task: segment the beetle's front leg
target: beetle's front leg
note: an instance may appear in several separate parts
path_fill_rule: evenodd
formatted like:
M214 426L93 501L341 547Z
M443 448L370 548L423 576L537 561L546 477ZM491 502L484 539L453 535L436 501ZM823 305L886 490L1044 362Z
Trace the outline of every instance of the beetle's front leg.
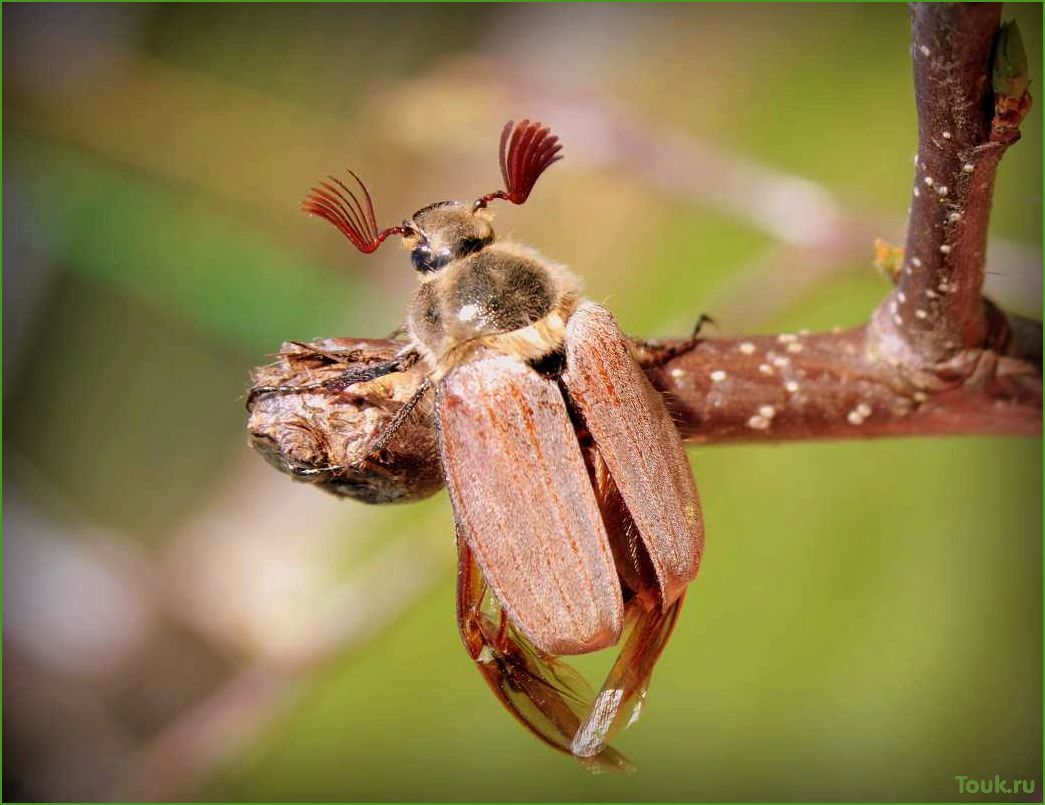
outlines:
M410 415L422 400L431 387L431 380L426 375L410 398L403 404L378 438L373 444L363 462L367 461L378 454L381 450L385 448Z
M323 391L334 393L342 391L353 385L371 381L396 372L405 371L417 362L417 353L407 353L389 360L361 367L355 367L334 378L322 382L296 385L264 386L255 386L251 388L245 405L249 411L258 397L268 394L296 394Z

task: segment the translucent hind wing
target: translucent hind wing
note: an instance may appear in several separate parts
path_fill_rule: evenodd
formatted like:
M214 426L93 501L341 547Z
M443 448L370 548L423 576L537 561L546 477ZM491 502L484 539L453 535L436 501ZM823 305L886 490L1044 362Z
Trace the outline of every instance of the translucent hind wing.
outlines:
M604 751L608 742L621 730L631 725L639 717L654 667L669 639L676 623L684 598L684 593L665 609L659 603L636 598L629 607L629 613L634 615L634 624L627 640L596 698L589 714L578 730L570 746L571 752L579 756L597 756Z
M585 679L568 665L537 650L525 637L504 621L502 610L494 597L490 595L480 569L465 539L458 533L458 577L457 610L458 624L465 647L498 700L516 719L542 741L559 751L570 754L573 739L591 710L595 695ZM635 769L617 750L603 746L599 751L587 756L573 756L592 772L629 772Z

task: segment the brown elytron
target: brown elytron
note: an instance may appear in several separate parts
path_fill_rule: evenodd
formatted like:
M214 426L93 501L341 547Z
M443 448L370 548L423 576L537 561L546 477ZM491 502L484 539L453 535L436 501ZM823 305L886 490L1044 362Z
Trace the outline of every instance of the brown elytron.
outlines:
M369 192L353 172L362 197L334 177L313 189L303 209L331 221L360 252L371 253L392 233L402 236L421 281L407 312L406 343L393 359L349 370L335 378L307 386L256 386L251 395L326 391L331 393L408 372L417 386L364 458L324 468L335 479L342 473L360 483L418 404L434 402L442 471L454 508L459 556L458 619L464 645L501 703L539 738L597 770L625 770L631 765L606 742L637 717L655 664L673 629L689 582L697 575L703 546L703 519L690 465L666 407L635 362L629 343L608 311L582 297L576 276L528 247L496 238L486 207L491 200L525 203L541 173L561 157L561 145L548 128L525 120L502 130L499 161L506 188L466 203L450 201L427 205L398 227L380 229ZM598 694L558 656L595 651L618 643L625 632L628 637Z
M460 534L475 553L485 577L513 623L551 655L579 654L611 646L619 640L623 617L623 603L609 543L577 439L558 385L513 357L502 355L473 359L446 375L439 389L438 414L440 445L447 481Z

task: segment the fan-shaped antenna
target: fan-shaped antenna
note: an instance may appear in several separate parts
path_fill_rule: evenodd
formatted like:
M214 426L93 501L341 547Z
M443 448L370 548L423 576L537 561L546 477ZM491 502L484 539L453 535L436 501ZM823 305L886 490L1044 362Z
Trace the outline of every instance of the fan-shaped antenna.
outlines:
M490 200L501 199L508 200L515 204L521 204L525 202L541 174L552 164L562 158L562 146L557 136L551 134L550 129L539 122L533 122L525 119L516 125L511 120L506 124L502 132L499 152L500 164L505 190L497 191L483 196L475 202L473 209L477 210L485 207Z
M306 197L302 203L303 211L323 218L333 224L360 251L368 254L374 252L386 238L394 234L405 235L412 233L409 228L400 225L379 231L372 199L365 185L354 172L348 170L361 189L365 204L361 203L355 194L340 180L332 175L328 177L329 181L321 181Z

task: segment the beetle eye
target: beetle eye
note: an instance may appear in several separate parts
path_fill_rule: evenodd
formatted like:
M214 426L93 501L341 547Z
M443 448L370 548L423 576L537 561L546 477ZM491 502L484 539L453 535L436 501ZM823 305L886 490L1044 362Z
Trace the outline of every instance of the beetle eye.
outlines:
M425 241L415 246L411 253L411 258L414 268L423 273L429 273L442 268L450 262L451 256L447 250L441 250L438 254L433 253L428 242Z
M430 249L427 244L420 244L411 251L411 260L415 269L423 273L433 271L435 267L432 263L432 254Z

